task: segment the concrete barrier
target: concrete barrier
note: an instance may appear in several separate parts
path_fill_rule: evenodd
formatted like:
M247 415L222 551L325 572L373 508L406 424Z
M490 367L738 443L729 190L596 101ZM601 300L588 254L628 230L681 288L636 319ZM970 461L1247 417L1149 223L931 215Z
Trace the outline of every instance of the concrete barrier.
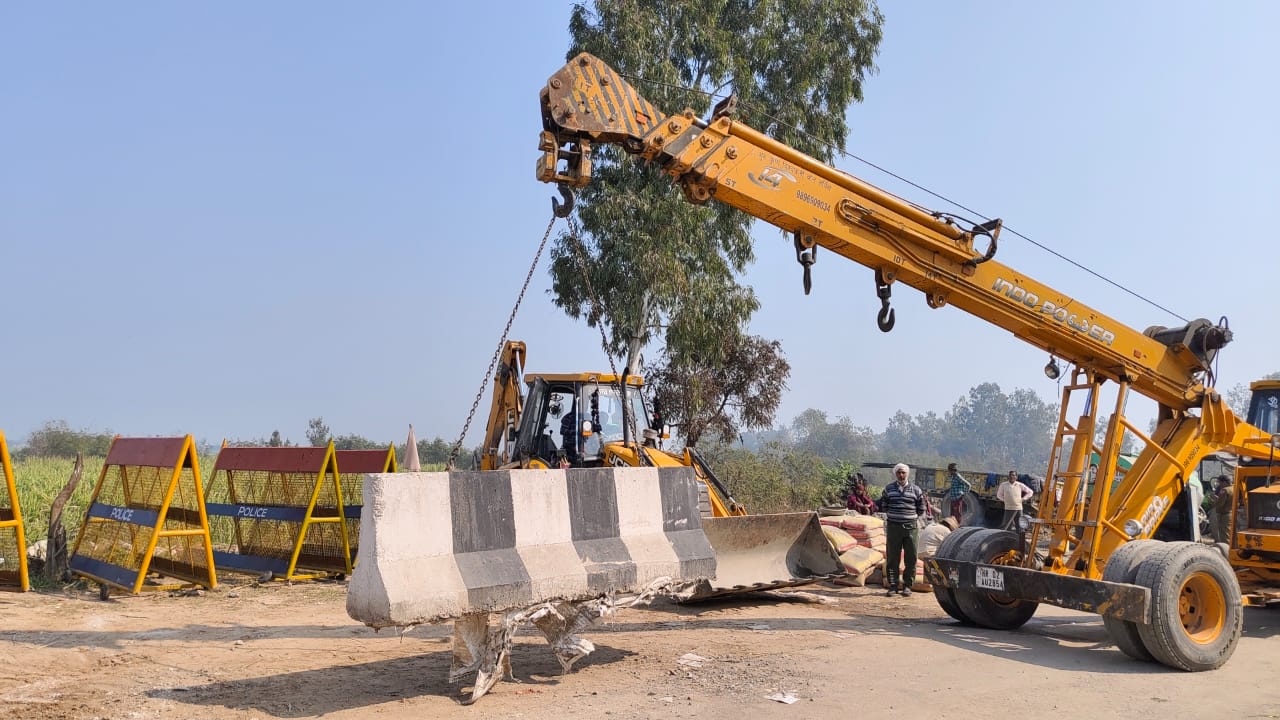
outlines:
M690 583L715 577L715 557L700 524L696 481L690 468L602 468L598 469L473 471L365 475L360 543L362 559L355 569L349 587L347 607L350 617L373 627L398 626L444 621L476 613L506 611L552 601L574 602L612 593L639 592L660 578Z

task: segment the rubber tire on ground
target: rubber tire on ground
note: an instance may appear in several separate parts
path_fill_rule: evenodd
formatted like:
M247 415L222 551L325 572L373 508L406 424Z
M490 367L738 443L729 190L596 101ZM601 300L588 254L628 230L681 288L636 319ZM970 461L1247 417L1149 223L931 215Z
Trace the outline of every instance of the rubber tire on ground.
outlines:
M1240 589L1233 569L1217 550L1200 543L1176 542L1167 553L1153 553L1138 568L1136 583L1151 589L1151 624L1138 626L1141 639L1156 660L1168 666L1188 671L1200 671L1216 669L1226 662L1234 652L1242 631L1243 607ZM1205 618L1208 622L1222 625L1217 634L1206 641L1195 641L1183 623L1183 610L1194 612L1197 606L1186 603L1197 598L1191 583L1207 586L1209 594L1222 593L1216 599L1221 611L1220 616ZM1208 605L1209 613L1213 612L1212 604L1201 598L1201 607Z
M957 593L957 601L962 612L976 624L991 629L1010 630L1019 628L1033 616L1038 607L1038 603L1029 601L1012 599L1002 595L984 591ZM1000 555L1011 550L1020 549L1020 536L1010 531L985 529L967 538L963 546L970 562L989 563Z
M1130 584L1134 583L1139 565L1155 552L1165 548L1165 544L1155 540L1132 540L1120 546L1106 562L1102 579L1105 581ZM1103 622L1109 636L1124 654L1139 661L1152 662L1154 658L1144 645L1138 632L1139 624L1103 615Z
M977 527L962 527L945 536L936 552L935 557L941 559L960 560L964 559L959 555L959 549L967 538L983 528ZM935 584L933 588L933 592L940 607L954 619L963 624L972 625L973 623L961 610L956 599L955 590Z

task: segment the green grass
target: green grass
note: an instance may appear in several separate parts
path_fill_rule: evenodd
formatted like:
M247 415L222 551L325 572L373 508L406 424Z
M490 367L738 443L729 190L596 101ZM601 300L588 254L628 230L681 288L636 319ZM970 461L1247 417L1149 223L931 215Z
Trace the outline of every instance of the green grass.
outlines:
M55 498L70 478L74 464L74 458L33 458L14 463L14 473L28 546L47 537L50 508ZM73 542L77 531L83 520L92 492L102 468L104 458L100 457L85 458L84 470L79 485L64 507L62 519L69 543Z

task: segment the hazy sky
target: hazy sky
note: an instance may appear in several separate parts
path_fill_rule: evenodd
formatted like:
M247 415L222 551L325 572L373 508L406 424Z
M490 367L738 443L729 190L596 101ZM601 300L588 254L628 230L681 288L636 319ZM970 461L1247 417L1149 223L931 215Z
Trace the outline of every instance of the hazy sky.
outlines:
M401 443L411 422L420 437L457 437L548 220L553 188L535 181L540 88L565 59L569 2L507 2L481 12L460 3L3 4L0 8L0 269L0 427L16 445L48 419L128 435L194 434L200 440L263 437L275 429L300 442L309 418L323 415L333 432ZM1278 99L1280 2L888 3L878 73L866 84L866 102L849 108L849 151L993 218L1188 318L1228 316L1237 340L1220 355L1221 388L1278 371L1276 213L1280 191ZM897 329L880 334L871 271L826 252L814 268L814 293L805 298L789 239L757 222L757 261L745 276L763 303L751 331L782 342L793 372L778 421L813 407L879 430L896 410L943 412L974 385L994 380L1007 392L1025 386L1056 402L1058 387L1043 377L1044 353L952 307L933 311L909 288L896 292ZM529 343L529 370L607 369L596 330L568 320L550 304L545 263L540 266L511 334ZM1181 322L1006 233L998 259L1136 328ZM955 209L849 159L839 167L934 209ZM1137 397L1128 412L1147 419L1155 409Z

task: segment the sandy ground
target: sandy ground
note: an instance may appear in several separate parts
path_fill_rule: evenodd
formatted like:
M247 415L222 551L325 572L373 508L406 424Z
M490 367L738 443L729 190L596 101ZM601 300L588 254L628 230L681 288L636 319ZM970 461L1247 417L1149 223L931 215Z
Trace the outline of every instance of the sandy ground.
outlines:
M156 594L98 600L95 593L0 593L0 718L61 719L115 718L569 718L750 718L887 717L971 718L994 709L1003 716L1052 717L1065 712L1077 717L1280 718L1280 610L1247 610L1245 634L1232 661L1216 672L1188 674L1130 660L1109 644L1098 617L1046 606L1018 633L960 627L940 611L931 595L886 598L869 588L813 587L808 594L826 602L759 600L687 607L661 601L648 609L627 609L585 634L598 648L564 676L540 636L520 635L512 656L517 682L501 682L474 706L462 706L459 686L447 684L451 627L445 625L375 633L345 616L345 583L319 583L224 586L199 596ZM780 692L798 698L792 705L766 699Z

